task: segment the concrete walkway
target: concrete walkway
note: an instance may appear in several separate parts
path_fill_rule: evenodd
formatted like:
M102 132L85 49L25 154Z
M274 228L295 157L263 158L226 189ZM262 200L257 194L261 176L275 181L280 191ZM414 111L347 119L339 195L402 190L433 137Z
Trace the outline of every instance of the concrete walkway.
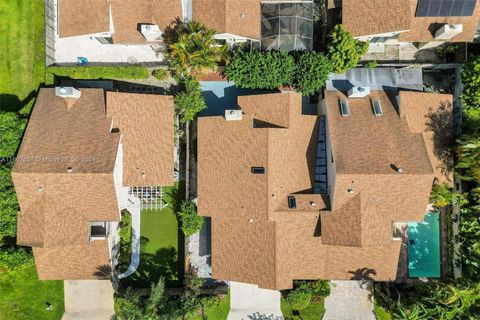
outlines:
M375 320L375 316L373 312L373 282L352 281L346 280L344 281L331 281L331 293L325 300L325 312L323 320Z
M269 290L260 288L256 285L236 282L230 282L230 311L226 320L266 320L283 319L280 307L280 300L281 296L279 291Z
M61 320L110 320L114 314L114 298L113 300L114 291L111 282L108 280L64 280L65 312Z
M118 276L119 279L125 278L129 276L134 273L137 269L139 265L140 259L140 225L141 218L140 199L130 194L129 195L128 200L128 205L126 209L129 211L132 217L131 250L131 258L129 266L127 270L123 273Z

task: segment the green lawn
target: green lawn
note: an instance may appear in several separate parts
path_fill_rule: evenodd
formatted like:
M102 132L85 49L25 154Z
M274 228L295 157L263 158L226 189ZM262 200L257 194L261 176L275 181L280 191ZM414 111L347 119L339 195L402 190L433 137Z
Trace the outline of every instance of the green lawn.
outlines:
M44 1L36 0L29 1L21 0L0 0L0 14L1 18L0 29L0 41L1 45L0 56L0 110L16 111L27 105L27 110L33 104L33 100L36 95L36 91L40 83L44 82L45 68L44 12Z
M324 299L310 303L308 307L302 310L298 311L298 314L291 309L290 305L286 302L284 298L281 298L281 310L283 314L286 319L301 320L318 320L322 318L324 313Z
M0 274L0 320L28 320L32 319L39 320L47 320L61 319L64 311L63 290L63 281L39 281L37 277L35 266L31 263L19 269ZM47 302L53 306L53 310L50 311L46 310L47 306Z
M141 212L141 254L139 267L133 275L124 280L125 284L140 287L150 287L152 282L157 282L160 276L164 277L168 286L177 284L182 275L183 267L183 238L178 227L178 221L175 213L178 202L182 196L177 187L164 188L164 199L167 205L163 210L154 211L146 210Z
M226 320L229 312L230 310L230 295L226 294L218 305L213 307L207 308L206 307L205 314L206 318L209 320ZM199 314L192 317L189 317L188 320L202 320L201 314Z

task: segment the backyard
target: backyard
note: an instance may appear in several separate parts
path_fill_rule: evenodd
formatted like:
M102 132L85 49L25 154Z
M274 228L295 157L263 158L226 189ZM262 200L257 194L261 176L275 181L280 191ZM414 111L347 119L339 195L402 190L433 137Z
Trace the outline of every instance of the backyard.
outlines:
M51 320L61 319L64 311L63 292L63 281L39 281L37 277L35 266L32 262L17 269L0 273L0 320L24 319ZM47 303L52 306L52 310L47 310Z
M183 236L178 227L178 221L176 215L176 205L183 197L177 184L175 187L168 187L164 188L164 201L166 205L162 210L143 210L141 214L141 249L140 264L136 272L132 275L124 280L124 284L147 288L150 287L151 283L156 283L161 275L166 281L167 286L177 286L182 277L183 267Z

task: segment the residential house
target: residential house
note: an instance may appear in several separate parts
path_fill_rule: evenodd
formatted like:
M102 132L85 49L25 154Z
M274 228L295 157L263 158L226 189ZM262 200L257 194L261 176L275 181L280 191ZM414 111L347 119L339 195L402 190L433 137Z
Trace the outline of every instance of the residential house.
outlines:
M161 52L164 47L162 40L162 35L166 28L178 18L184 20L183 0L86 0L82 1L70 0L48 0L46 5L47 19L47 45L50 41L53 48L47 48L47 60L51 63L68 63L77 62L78 57L85 57L91 62L115 62L122 63L155 62L164 60Z
M291 288L294 279L356 279L368 277L380 281L394 281L400 271L402 241L394 237L394 224L399 221L422 221L428 204L432 183L443 174L437 167L439 160L434 150L433 135L425 115L430 116L445 107L451 109L452 96L414 92L404 92L361 89L355 88L348 94L336 90L326 91L316 114L302 112L302 96L297 93L276 93L238 97L238 109L225 111L225 116L202 117L198 119L198 213L211 219L211 234L212 270L214 278L256 284L263 288L279 290Z
M313 33L313 0L302 0L298 1L280 0L192 0L192 19L203 23L218 32L216 38L232 45L238 43L247 42L255 46L262 46L268 49L278 49L287 51L311 49Z
M480 7L475 0L393 0L389 1L379 0L342 0L340 4L342 24L357 39L370 42L369 52L380 54L390 50L395 49L400 52L399 59L404 60L413 59L417 50L435 47L448 42L472 42L476 36L480 17Z
M94 279L109 276L116 263L119 239L118 232L121 209L139 210L141 198L130 191L132 187L173 185L173 126L174 114L172 97L166 96L112 92L105 93L102 89L76 89L68 86L40 90L12 172L12 176L20 207L17 225L17 244L32 247L39 279Z

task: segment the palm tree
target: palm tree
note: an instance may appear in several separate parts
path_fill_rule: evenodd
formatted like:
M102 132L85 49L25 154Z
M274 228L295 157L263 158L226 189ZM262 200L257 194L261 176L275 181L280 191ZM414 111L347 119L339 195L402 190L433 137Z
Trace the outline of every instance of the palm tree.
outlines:
M180 79L184 79L189 76L192 77L198 76L209 70L215 70L220 62L226 57L227 49L226 45L220 46L214 37L216 31L205 27L202 23L193 21L185 22L177 21L176 25L171 32L167 32L164 39L168 45L168 49L171 62L171 66L175 73Z

